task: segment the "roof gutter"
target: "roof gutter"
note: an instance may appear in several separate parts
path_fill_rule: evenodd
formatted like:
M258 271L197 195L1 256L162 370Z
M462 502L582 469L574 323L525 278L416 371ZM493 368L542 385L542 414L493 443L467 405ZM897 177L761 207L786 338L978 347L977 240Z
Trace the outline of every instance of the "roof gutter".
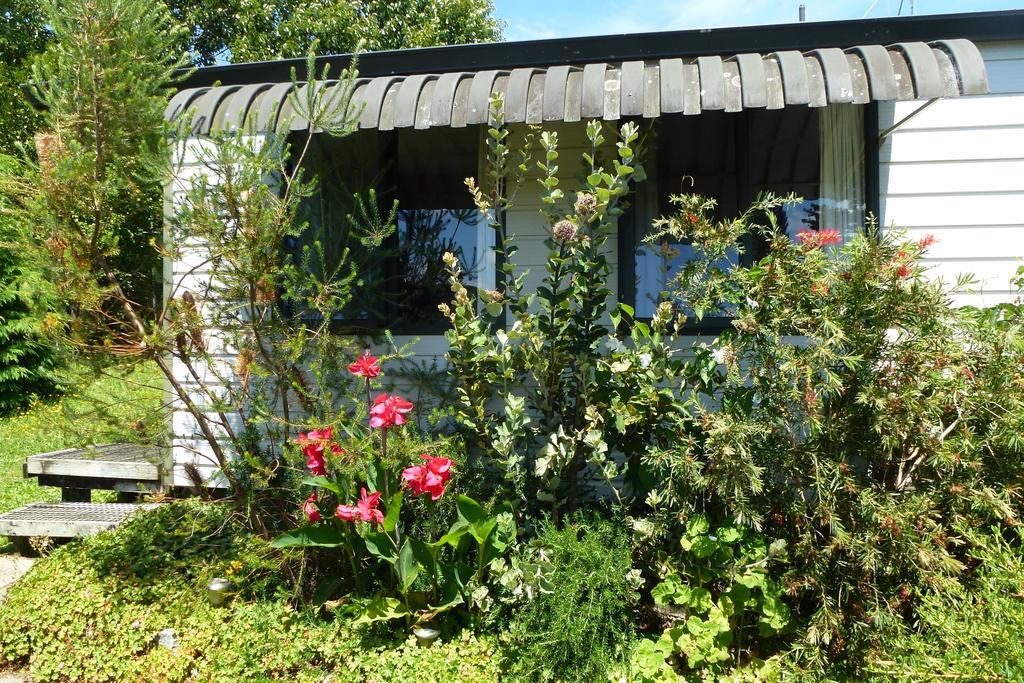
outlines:
M1024 10L866 19L849 21L812 22L746 27L663 32L409 49L367 53L360 56L360 75L364 77L494 69L614 61L624 61L752 52L766 53L778 50L807 50L823 46L848 47L859 44L890 44L901 42L964 38L976 42L1024 39ZM215 83L242 84L289 81L294 67L299 80L306 80L306 59L299 58L208 67L196 70L180 84L181 88L209 86ZM351 55L319 56L316 61L318 69L329 63L337 68L349 65Z

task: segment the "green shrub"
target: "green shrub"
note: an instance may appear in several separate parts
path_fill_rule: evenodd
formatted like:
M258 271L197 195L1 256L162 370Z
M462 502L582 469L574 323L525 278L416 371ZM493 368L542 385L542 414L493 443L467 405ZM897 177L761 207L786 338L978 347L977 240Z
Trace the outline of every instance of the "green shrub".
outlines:
M243 680L336 681L497 680L500 660L492 640L465 633L427 650L416 647L402 630L376 638L313 610L296 610L288 600L290 590L279 556L266 542L246 532L227 505L180 501L140 514L115 531L64 546L42 560L10 592L0 611L0 664L26 665L35 681L238 681ZM212 576L228 576L239 589L229 605L218 609L207 604L204 586ZM173 628L178 641L172 650L153 644L156 633Z
M950 306L948 285L927 276L921 263L932 239L909 243L898 233L860 235L834 249L841 237L835 230L807 231L793 239L775 228L713 223L712 204L697 196L672 197L680 213L661 223L660 240L691 243L700 257L686 264L669 288L676 309L709 312L727 307L733 323L711 345L694 349L700 373L686 435L668 448L652 449L645 458L654 486L647 500L654 512L650 520L671 542L688 516L703 511L716 520L737 520L788 540L793 562L783 584L805 625L799 655L819 665L846 659L854 668L883 632L911 618L918 589L956 582L965 568L963 528L992 523L1016 524L1019 510L1016 489L1024 474L1020 433L1024 316L1018 307L1005 307L998 316L968 315ZM750 232L768 242L769 254L749 267L727 265L720 255L741 245Z
M538 541L550 549L552 591L538 593L515 614L509 629L511 670L518 679L543 681L601 681L629 649L634 636L634 589L631 583L631 553L627 530L615 522L579 516L560 529L550 522L542 526Z
M1011 543L995 534L970 533L972 540L977 543L970 553L972 563L976 563L976 577L965 586L958 585L947 591L923 591L914 629L904 628L887 638L874 653L868 668L878 679L911 682L934 681L936 672L942 672L944 678L975 681L1024 680L1024 652L1021 648L1021 635L1024 631L1024 561L1017 537Z

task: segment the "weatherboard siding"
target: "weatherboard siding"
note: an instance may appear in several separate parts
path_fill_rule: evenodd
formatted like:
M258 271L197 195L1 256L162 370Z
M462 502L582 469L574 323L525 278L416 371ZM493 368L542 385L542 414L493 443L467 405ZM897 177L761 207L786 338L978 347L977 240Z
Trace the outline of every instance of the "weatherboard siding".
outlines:
M955 293L953 302L963 305L991 305L1012 300L1016 295L1009 281L1024 262L1024 41L978 44L986 63L990 95L938 100L895 129L880 146L880 220L885 229L903 229L912 240L932 233L938 240L923 261L932 276L953 284L961 274L972 274L976 282ZM880 131L886 130L920 108L925 102L880 103Z

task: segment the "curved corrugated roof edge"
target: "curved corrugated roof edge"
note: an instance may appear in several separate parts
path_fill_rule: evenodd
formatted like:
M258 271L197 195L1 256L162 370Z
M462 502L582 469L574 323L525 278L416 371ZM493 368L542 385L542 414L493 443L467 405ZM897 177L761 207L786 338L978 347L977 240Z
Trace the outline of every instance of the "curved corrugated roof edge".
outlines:
M463 127L488 123L491 93L503 94L507 123L570 122L591 119L617 120L624 117L654 118L667 113L697 114L712 110L774 109L797 105L820 107L830 104L925 99L987 94L988 87L984 61L978 48L969 40L955 39L929 42L903 42L890 45L859 45L845 49L825 47L802 52L792 51L570 65L377 77L357 80L352 99L362 129L391 130L401 128ZM175 121L188 114L193 135L241 129L257 133L274 131L286 125L293 131L308 130L309 122L294 113L290 98L297 86L288 82L190 88L179 91L166 107L165 118ZM338 81L326 81L324 87L337 88Z

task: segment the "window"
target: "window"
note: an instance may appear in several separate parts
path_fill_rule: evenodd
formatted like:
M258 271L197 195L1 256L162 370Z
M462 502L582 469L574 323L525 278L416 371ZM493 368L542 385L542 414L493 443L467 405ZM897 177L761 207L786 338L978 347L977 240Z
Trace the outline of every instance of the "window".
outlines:
M654 218L673 211L667 200L670 194L697 193L718 201L716 220L737 215L763 190L779 194L795 193L805 199L802 203L785 207L779 214L779 225L791 235L805 229L838 228L847 238L864 225L864 108L856 105L834 105L827 108L791 107L778 110L747 110L741 113L707 112L697 116L666 115L656 121L646 166L650 180L638 187L632 210L633 239L624 241L633 254L624 254L623 289L640 318L651 317L671 278L695 254L690 244L648 245L643 242ZM745 245L744 263L749 263L762 254L763 245L752 242ZM712 332L727 324L727 319L705 320L694 332ZM737 253L729 257L734 263L742 257Z
M310 224L304 235L292 244L297 253L317 240L322 244L326 256L307 265L325 271L337 266L346 249L363 282L348 310L334 313L337 324L354 328L390 329L397 332L426 333L443 330L445 322L436 307L452 296L442 256L447 250L456 254L462 263L463 281L468 288L493 287L494 273L493 229L481 218L463 181L478 174L479 131L475 128L445 129L430 130L362 131L342 139L316 136L308 157L308 167L320 177L319 191L304 202L302 215ZM352 197L358 192L366 200L370 188L376 188L379 214L386 216L396 198L399 204L395 232L377 249L366 249L364 226L352 219L357 207Z

